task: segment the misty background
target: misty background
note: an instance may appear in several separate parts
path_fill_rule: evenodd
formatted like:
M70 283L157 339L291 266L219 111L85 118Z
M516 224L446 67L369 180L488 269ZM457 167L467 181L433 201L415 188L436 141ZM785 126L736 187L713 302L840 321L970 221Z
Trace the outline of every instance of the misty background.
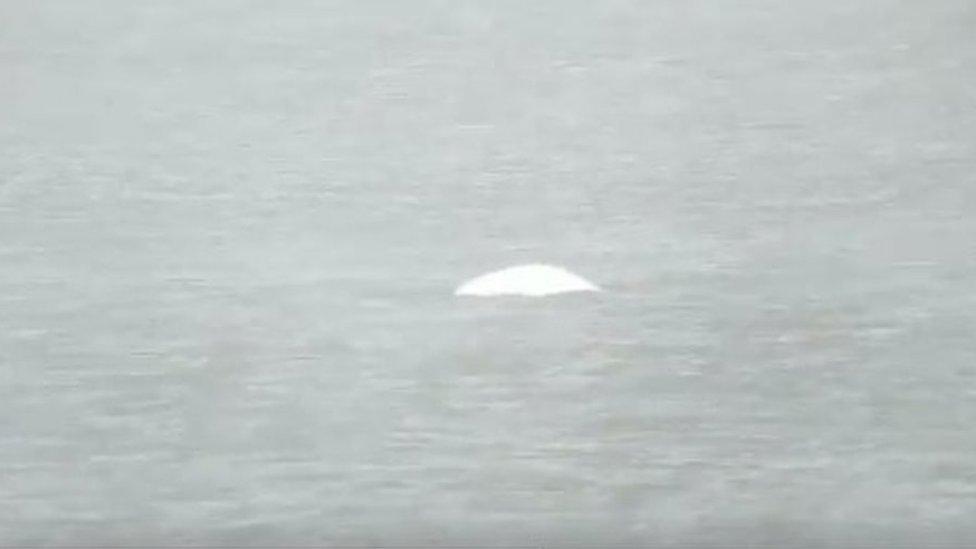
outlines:
M917 541L963 546L976 541L976 208L976 7L969 0L484 2L0 1L0 545L684 544L808 546ZM608 291L539 299L456 299L456 284L490 270L537 260L564 266Z

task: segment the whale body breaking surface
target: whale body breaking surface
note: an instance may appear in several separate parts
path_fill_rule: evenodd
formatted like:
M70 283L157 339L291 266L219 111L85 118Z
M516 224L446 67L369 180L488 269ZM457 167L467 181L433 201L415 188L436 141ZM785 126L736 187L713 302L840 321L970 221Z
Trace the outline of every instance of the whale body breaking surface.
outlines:
M530 264L511 267L481 275L466 282L455 290L455 296L477 296L481 297L500 296L530 296L535 297L574 292L593 292L602 291L599 287L585 279L563 268L542 264Z

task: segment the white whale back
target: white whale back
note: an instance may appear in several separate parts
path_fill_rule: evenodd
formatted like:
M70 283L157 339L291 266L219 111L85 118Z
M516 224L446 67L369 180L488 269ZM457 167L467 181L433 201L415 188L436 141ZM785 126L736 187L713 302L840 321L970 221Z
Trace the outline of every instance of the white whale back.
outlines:
M562 268L543 264L528 264L504 269L479 276L462 284L454 293L458 296L477 296L481 297L511 295L531 296L536 297L571 292L600 291L600 288L585 279Z

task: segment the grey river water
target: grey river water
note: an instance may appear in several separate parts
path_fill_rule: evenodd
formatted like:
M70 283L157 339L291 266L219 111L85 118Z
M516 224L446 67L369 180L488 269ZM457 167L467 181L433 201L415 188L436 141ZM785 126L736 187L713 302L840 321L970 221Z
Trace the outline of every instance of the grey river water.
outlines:
M969 0L515 1L320 2L0 0L0 546L287 545L763 546L970 545L976 543L976 57L976 5ZM494 269L538 260L563 266L604 287L603 293L531 298L455 299L457 283Z

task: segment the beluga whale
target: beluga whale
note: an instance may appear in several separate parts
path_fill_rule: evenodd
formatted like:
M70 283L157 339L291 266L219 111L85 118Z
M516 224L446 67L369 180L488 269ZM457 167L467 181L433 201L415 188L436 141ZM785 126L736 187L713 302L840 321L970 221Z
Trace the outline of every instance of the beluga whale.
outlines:
M536 297L575 292L595 292L602 291L599 287L585 279L563 268L544 264L525 264L487 273L469 280L458 287L455 292L455 296L474 296L481 297L504 296L525 296Z

